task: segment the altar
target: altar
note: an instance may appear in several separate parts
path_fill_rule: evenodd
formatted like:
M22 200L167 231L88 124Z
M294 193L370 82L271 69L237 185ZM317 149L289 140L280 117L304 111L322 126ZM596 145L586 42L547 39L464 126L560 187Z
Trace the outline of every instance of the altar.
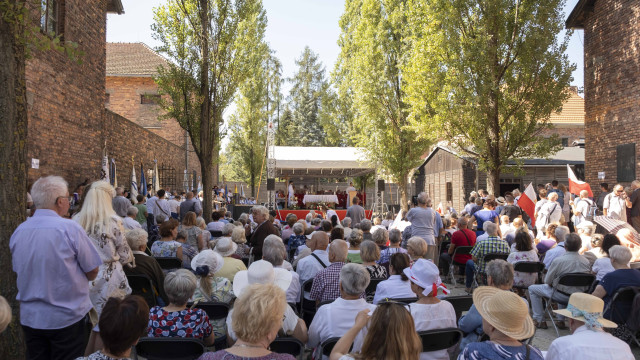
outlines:
M303 204L312 203L316 203L335 204L339 203L338 197L335 195L304 195L303 198Z

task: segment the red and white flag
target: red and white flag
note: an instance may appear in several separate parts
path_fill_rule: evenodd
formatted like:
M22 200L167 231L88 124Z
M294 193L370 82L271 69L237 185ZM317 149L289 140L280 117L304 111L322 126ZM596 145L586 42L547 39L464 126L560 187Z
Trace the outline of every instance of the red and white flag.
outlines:
M521 195L519 200L517 204L522 210L526 212L529 216L531 220L531 225L535 227L535 219L534 215L535 211L535 205L537 197L534 189L531 182Z
M589 184L583 181L578 180L571 168L567 163L568 174L569 188L570 193L574 194L579 197L581 190L588 190L589 197L593 198L593 194Z

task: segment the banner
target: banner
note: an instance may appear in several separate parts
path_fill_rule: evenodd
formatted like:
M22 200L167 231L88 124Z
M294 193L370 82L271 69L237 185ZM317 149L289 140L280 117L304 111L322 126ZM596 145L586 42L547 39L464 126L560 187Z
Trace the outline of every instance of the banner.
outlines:
M147 194L147 185L145 177L144 168L141 162L140 168L141 176L139 190L140 194L141 194L144 196L148 195Z
M535 219L534 215L535 211L535 205L537 197L534 189L531 182L521 195L517 205L524 211L528 214L531 220L531 225L535 227Z
M110 166L108 157L106 153L104 153L102 160L102 165L100 179L110 183L110 173L109 168Z
M157 160L154 160L154 164L153 181L152 186L154 194L158 194L157 193L160 189L159 179L157 163Z
M137 203L136 197L137 199L138 193L138 186L136 176L135 167L132 163L131 187L130 192L131 198L135 204L136 201Z
M583 181L577 179L577 178L569 165L567 164L568 175L569 189L570 193L575 194L573 195L579 196L581 190L587 190L590 198L594 198L589 184Z
M111 159L112 165L111 180L111 184L114 188L118 187L117 180L117 172L116 163L114 158Z

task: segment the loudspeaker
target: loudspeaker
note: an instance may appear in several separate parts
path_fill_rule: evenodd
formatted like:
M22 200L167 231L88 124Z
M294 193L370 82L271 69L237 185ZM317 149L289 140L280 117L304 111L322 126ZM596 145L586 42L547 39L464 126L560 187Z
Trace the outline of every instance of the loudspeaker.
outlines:
M245 213L250 214L250 212L251 208L255 205L235 205L228 211L232 211L232 216L234 220L237 220L242 213Z
M273 178L268 178L267 181L267 191L275 191L275 179Z
M379 180L378 181L378 191L382 191L381 192L385 190L385 181L381 179Z

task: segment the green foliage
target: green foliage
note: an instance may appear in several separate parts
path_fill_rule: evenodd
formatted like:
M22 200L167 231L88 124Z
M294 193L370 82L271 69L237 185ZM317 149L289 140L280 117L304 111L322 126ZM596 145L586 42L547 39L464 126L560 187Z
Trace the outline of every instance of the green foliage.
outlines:
M564 0L409 0L408 27L417 30L410 40L411 56L403 68L406 74L408 101L412 108L412 122L416 128L432 125L434 119L441 137L455 147L478 159L480 166L490 174L489 191L497 190L500 171L509 159L520 161L525 158L547 156L558 149L559 142L556 137L544 138L541 133L550 127L549 117L552 112L558 111L569 95L568 88L573 68L565 54L569 34L560 42L557 37L564 27L563 12Z
M406 206L407 181L409 173L420 164L420 156L427 151L431 141L431 126L423 126L419 128L412 127L409 119L411 110L406 101L406 77L403 73L402 66L409 56L407 41L411 35L412 29L407 24L407 6L403 0L347 0L344 13L340 21L342 31L339 41L341 51L333 76L338 86L340 97L351 110L353 118L352 140L355 145L364 147L368 158L392 177L393 181L399 184L402 195L401 203Z

